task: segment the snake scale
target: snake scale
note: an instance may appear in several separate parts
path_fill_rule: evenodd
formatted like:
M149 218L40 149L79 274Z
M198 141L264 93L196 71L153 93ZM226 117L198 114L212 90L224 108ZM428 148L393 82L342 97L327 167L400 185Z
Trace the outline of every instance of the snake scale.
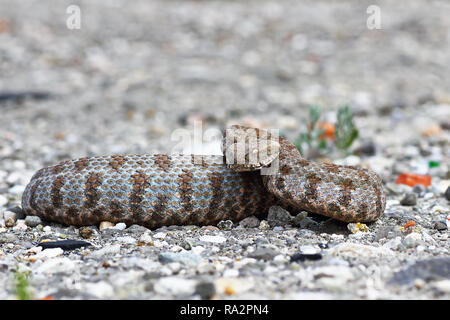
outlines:
M27 215L36 215L46 220L77 226L98 224L102 221L123 222L128 225L137 224L152 228L168 225L206 225L229 219L235 222L252 215L264 216L270 206L278 205L289 210L305 210L346 222L373 221L383 214L385 207L385 198L381 178L372 171L351 166L341 166L329 163L309 161L303 158L293 144L280 136L276 159L278 163L278 172L268 175L260 175L260 169L274 160L251 167L245 165L229 165L225 156L201 156L200 162L195 155L173 155L157 154L101 156L64 161L56 165L41 169L35 173L25 190L22 199L22 207ZM234 126L232 130L255 130L258 136L265 130Z

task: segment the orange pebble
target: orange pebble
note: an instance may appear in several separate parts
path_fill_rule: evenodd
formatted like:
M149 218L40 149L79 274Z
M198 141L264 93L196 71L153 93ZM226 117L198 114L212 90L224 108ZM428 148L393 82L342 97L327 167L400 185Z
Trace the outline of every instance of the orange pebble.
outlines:
M49 295L47 296L46 296L40 299L41 300L53 300L55 299L51 296Z
M431 176L427 175L423 175L408 173L404 173L400 174L395 182L397 184L404 184L412 187L418 184L425 186L427 186L431 185Z
M409 221L403 226L404 228L405 229L406 229L410 227L412 227L416 225L415 221L411 220Z
M317 125L317 127L323 130L324 132L320 137L322 140L327 138L331 140L334 140L335 126L334 124L327 122L318 122Z
M228 295L232 295L236 292L235 291L231 286L226 286L225 290L224 291L225 294Z

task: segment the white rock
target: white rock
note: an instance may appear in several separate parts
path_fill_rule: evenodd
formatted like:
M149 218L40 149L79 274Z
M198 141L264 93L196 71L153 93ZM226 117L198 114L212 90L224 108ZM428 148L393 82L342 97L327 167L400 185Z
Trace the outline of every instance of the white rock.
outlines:
M121 222L119 223L118 223L113 227L111 228L118 230L124 230L126 228L126 224Z
M128 244L133 244L137 242L135 238L130 236L124 236L120 237L116 237L117 241Z
M152 236L156 239L165 239L165 238L167 234L166 232L159 232L157 233Z
M422 243L422 237L419 233L415 232L413 232L405 236L405 237L402 242L407 248L412 248L416 247L420 244Z
M192 295L195 290L196 281L192 280L175 277L166 277L157 281L154 286L154 290L158 293L164 295Z
M51 227L49 226L45 226L43 229L44 232L49 233L52 231Z
M14 231L26 231L28 227L25 223L25 220L23 219L19 219L16 221L16 225L13 228Z
M139 241L140 242L144 243L148 244L146 243L151 243L153 240L149 232L146 232L140 236Z
M433 287L442 292L446 293L450 293L450 280L439 280L441 281L436 281L433 283Z
M34 256L37 259L42 259L53 258L62 255L64 251L60 248L48 248L50 249L46 249L39 252Z
M328 251L330 255L338 256L361 257L365 257L372 256L377 257L386 256L390 256L394 254L393 251L385 247L377 247L355 243L342 243L332 248Z
M93 254L90 254L94 257L100 257L106 255L111 255L116 254L120 252L120 244L115 244L113 245L109 245L102 248L91 253Z
M219 244L224 242L228 239L224 238L226 237L218 236L204 235L200 237L200 241L212 243L216 243Z
M46 274L65 273L69 273L73 272L76 268L76 263L70 259L66 257L57 257L59 258L55 258L49 259L43 262L38 268L33 271L36 273Z

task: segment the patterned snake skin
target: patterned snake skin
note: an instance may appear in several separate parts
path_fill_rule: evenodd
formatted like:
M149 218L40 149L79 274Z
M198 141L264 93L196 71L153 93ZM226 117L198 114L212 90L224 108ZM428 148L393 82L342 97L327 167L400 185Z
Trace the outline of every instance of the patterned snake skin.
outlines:
M236 222L250 215L263 216L271 205L279 205L289 210L306 210L346 222L373 221L383 214L385 207L385 197L380 177L372 171L355 167L308 161L302 158L296 148L287 140L279 137L278 173L270 175L261 175L257 167L251 172L239 165L227 165L224 156L201 156L185 155L119 155L85 158L67 161L37 171L25 189L22 199L22 206L27 215L36 215L48 220L77 226L98 224L102 221L123 222L128 225L138 224L151 228L156 228L165 225L206 225L229 219ZM263 130L233 126L246 130L257 130L258 137Z

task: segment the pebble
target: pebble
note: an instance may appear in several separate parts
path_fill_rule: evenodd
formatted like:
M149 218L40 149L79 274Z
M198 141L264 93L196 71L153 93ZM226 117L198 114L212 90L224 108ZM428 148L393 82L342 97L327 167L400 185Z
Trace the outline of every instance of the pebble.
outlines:
M94 237L98 235L98 232L96 227L92 226L84 226L79 228L79 234L82 238L87 239L93 238Z
M239 222L239 224L241 227L248 228L255 228L259 226L260 225L260 221L257 217L253 216L248 216L250 217L245 218Z
M25 224L30 227L35 227L40 224L42 223L40 217L36 216L26 216L25 220Z
M139 237L139 241L140 243L149 244L153 242L153 240L151 236L150 232L146 232Z
M260 260L271 260L276 256L280 253L279 252L275 250L270 248L266 248L262 247L263 248L258 248L254 251L249 254L248 253L248 257L253 258Z
M199 240L204 242L220 244L228 240L225 237L219 236L204 235L200 237Z
M418 197L423 197L425 194L426 190L424 186L419 184L418 184L414 186L412 190Z
M419 233L415 232L413 232L405 236L405 237L402 242L407 248L412 248L416 247L420 244L422 243L422 237Z
M158 258L160 262L167 263L178 262L188 266L196 266L202 262L202 258L196 254L192 252L189 252L184 251L180 252L163 252L159 254Z
M34 259L42 259L53 258L62 255L64 251L60 248L51 248L43 250L32 257L36 258Z
M94 257L100 257L108 255L113 255L119 253L121 248L120 244L115 244L113 245L109 245L105 246L102 248L91 253L91 256Z
M13 227L15 224L17 219L16 214L15 212L7 210L8 211L4 211L3 216L3 217L5 221L5 225L8 227Z
M260 223L258 228L261 230L270 230L270 226L268 222L266 220L262 220Z
M121 231L126 229L126 224L121 222L119 223L118 223L112 227L112 228L116 230L120 230Z
M191 295L195 292L196 286L196 281L177 277L165 277L160 279L156 282L154 286L154 290L158 293L162 295L171 295L178 296L176 295L187 296Z
M195 294L199 295L201 299L210 299L215 295L216 291L215 286L213 282L203 281L198 283L197 283L195 287Z
M221 230L231 230L233 227L233 222L230 220L221 220L217 225L217 227Z
M302 225L302 220L306 219L308 214L306 211L302 211L296 215L292 220L291 222L293 226L297 227L301 227Z
M444 194L447 201L450 201L450 186L448 187L447 188Z
M285 226L289 224L292 218L289 212L281 207L279 206L271 206L268 212L267 221L272 228L276 226Z
M447 230L447 224L445 222L441 221L437 221L433 224L433 228L440 231Z
M114 295L114 289L112 285L105 281L98 281L100 282L90 283L86 283L84 286L84 290L90 294L97 298L102 299L112 298Z
M114 227L114 224L108 221L104 221L100 222L99 226L99 230L102 231L107 229L110 228Z
M401 205L406 206L413 206L417 204L417 195L414 193L407 193L400 202Z

